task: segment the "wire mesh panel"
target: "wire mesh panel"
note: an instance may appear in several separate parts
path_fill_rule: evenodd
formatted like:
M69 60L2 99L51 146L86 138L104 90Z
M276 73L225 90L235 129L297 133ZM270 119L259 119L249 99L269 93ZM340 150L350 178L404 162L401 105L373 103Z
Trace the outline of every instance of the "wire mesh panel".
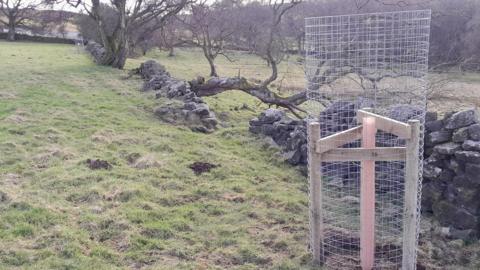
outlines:
M415 11L395 12L319 17L306 19L306 73L308 84L309 109L312 119L320 123L320 136L323 138L348 131L351 136L349 142L332 139L326 147L353 148L362 147L361 134L354 135L355 128L360 125L358 115L359 109L370 108L369 112L405 123L413 119L420 120L420 129L418 159L418 172L422 172L423 154L423 125L425 116L430 24L430 10ZM322 230L321 257L326 266L333 269L355 269L361 267L361 254L362 200L361 196L362 182L362 161L323 161L320 166L321 184L321 210ZM374 269L399 269L402 264L402 249L405 202L405 161L374 161ZM405 147L406 139L388 130L378 130L375 134L374 147ZM419 203L421 194L421 173L419 173L416 205L417 213L415 217L418 224ZM415 239L419 238L417 230ZM336 137L344 139L344 135Z

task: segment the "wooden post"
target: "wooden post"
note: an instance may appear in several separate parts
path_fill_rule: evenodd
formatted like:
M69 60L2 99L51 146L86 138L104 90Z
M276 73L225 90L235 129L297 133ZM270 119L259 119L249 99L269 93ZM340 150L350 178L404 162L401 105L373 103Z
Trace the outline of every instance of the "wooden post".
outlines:
M316 152L316 143L321 138L320 129L320 124L317 122L313 122L308 124L308 140L309 144L308 146L309 162L310 194L310 203L311 219L310 223L311 229L311 241L314 263L318 264L322 264L323 238L323 223L321 211L322 209L322 190L321 167L321 155Z
M362 270L369 270L373 269L374 263L375 241L375 179L375 160L366 160L361 162L360 208L361 206L360 215L361 224L360 241L360 254ZM375 148L376 137L375 139L376 131L375 118L371 117L366 117L363 119L362 142L362 147L366 149L371 149Z
M407 122L411 128L411 137L406 142L406 148L405 177L404 213L403 234L402 270L414 270L416 267L415 259L416 255L417 218L418 183L419 177L419 150L420 124L419 120L411 120Z

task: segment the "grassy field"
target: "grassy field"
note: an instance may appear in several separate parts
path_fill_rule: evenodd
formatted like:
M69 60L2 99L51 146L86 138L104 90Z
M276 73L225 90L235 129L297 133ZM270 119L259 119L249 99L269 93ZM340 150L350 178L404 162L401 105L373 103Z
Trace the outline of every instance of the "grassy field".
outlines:
M307 247L308 219L307 179L297 170L283 163L267 143L247 132L248 120L264 108L255 100L241 93L208 98L208 104L223 118L223 127L211 135L193 133L187 128L165 124L153 117L152 108L157 105L151 94L139 92L141 81L137 79L122 80L127 72L95 66L88 57L71 46L0 42L0 269L276 269L310 269ZM190 56L182 53L172 59L158 54L151 55L160 59L175 76L186 78L206 73L207 67L203 59L192 59L192 65L177 65ZM197 177L187 166L195 161L207 161L221 166ZM112 164L112 170L90 170L84 162L88 158L101 158ZM149 168L132 162L131 157L139 157ZM143 59L129 61L127 68L136 67ZM235 110L244 103L255 110ZM220 73L239 72L220 67Z
M153 109L160 101L154 99L151 93L139 92L142 83L138 78L124 79L128 72L94 65L89 57L73 46L46 44L0 42L0 269L313 269L308 249L308 203L306 178L295 168L286 165L267 141L248 133L248 121L267 107L246 94L233 91L205 99L222 121L221 128L211 135L193 133L187 128L163 123L153 116ZM480 105L479 79L477 74L453 74L430 99L429 107L442 112ZM209 68L199 50L179 50L176 57L167 57L166 53L155 51L140 59L129 59L126 69L134 68L147 59L156 58L176 77L189 79L208 74ZM264 79L270 71L260 59L246 53L232 53L233 64L220 57L217 62L219 74L225 76L241 75L250 78ZM272 88L284 94L304 87L303 66L294 55L280 66L279 79ZM187 167L198 160L221 165L210 172L197 176ZM91 170L84 161L99 158L112 164L112 170ZM465 253L478 251L477 245L465 249ZM475 269L451 266L455 269Z

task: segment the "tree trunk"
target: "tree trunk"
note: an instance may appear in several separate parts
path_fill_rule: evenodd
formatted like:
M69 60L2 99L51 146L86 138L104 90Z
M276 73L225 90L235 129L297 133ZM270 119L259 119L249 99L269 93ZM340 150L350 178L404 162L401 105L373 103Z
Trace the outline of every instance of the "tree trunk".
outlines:
M298 54L302 56L304 54L303 43L303 34L302 36L298 36L297 38L297 42Z
M123 69L125 65L127 57L128 51L128 50L125 45L120 45L121 47L117 49L113 56L113 60L111 64L112 67L114 68Z
M175 56L174 47L175 46L170 46L169 49L168 57L174 57Z
M208 41L204 40L202 46L201 46L204 53L204 55L208 62L210 67L210 76L213 77L218 77L217 71L214 63L215 57L211 52L208 47L207 42Z
M210 69L210 76L213 77L218 77L217 71L215 66L214 61L212 58L208 57L207 56L208 63L209 61Z
M13 24L9 25L8 29L7 40L10 41L15 41L15 37L16 33L15 25L11 25Z
M116 1L115 5L119 13L118 24L112 36L108 36L104 23L101 18L100 11L100 0L92 0L92 17L97 23L97 28L99 32L105 52L105 54L102 58L96 60L98 64L103 65L110 66L114 68L123 69L128 55L127 23L127 19L125 10L126 0Z
M119 39L117 40L110 40L102 42L105 49L105 55L100 59L96 59L97 64L108 66L110 66L114 68L123 69L125 65L128 54L128 48L126 40Z
M116 7L119 12L119 24L113 35L113 61L111 65L113 68L123 69L125 65L129 50L128 49L128 34L127 25L126 4L126 0L114 2Z

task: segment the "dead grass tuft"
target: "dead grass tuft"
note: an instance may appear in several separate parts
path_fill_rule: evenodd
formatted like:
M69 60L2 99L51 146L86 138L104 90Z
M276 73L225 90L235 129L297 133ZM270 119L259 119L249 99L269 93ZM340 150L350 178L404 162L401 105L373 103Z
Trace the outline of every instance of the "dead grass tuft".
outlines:
M160 168L165 164L157 159L153 154L147 154L147 155L139 157L131 161L130 165L134 168L140 169L155 168Z
M226 193L222 195L222 198L227 201L239 203L242 203L246 201L245 195L241 194L234 194Z
M15 94L6 92L0 92L0 98L3 99L14 99L18 97Z
M15 124L20 124L25 122L28 121L29 112L28 114L26 111L20 110L17 109L14 114L11 115L6 118L5 117L5 121Z
M64 149L57 146L53 146L44 150L42 153L38 154L33 157L33 161L35 165L35 167L40 168L44 168L48 167L50 163L53 159L68 160L72 159L75 155L70 151L68 149Z
M94 133L91 137L92 141L102 143L108 144L112 143L113 139L115 136L114 132L111 130L101 130L103 131L98 131Z
M9 173L4 176L3 181L6 184L19 185L21 182L21 176L17 174L11 173Z

